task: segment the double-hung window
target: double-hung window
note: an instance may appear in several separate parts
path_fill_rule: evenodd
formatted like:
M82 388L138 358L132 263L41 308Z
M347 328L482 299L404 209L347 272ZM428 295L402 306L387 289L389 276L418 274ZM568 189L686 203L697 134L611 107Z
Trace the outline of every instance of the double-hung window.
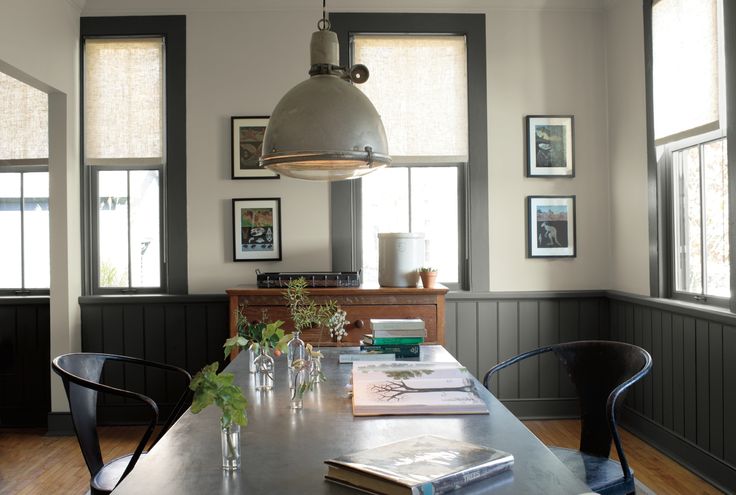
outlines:
M0 234L0 295L48 294L50 280L49 187L48 160L48 95L43 92L0 72Z
M178 227L185 218L185 189L184 128L184 18L179 16L135 18L82 18L83 172L85 188L86 292L92 294L186 292L186 228ZM169 56L173 46L179 55ZM167 32L175 33L173 42Z
M728 306L731 294L731 264L729 252L729 198L728 181L729 173L725 119L725 84L722 7L720 0L659 0L652 5L652 87L654 135L660 171L660 185L664 186L664 209L666 213L667 275L670 297Z
M345 265L335 266L348 251L353 256L351 269L362 269L363 281L370 284L378 279L378 234L384 232L409 232L425 234L425 264L438 269L440 282L454 289L470 287L470 253L473 246L487 254L487 239L479 241L487 230L487 217L479 222L474 243L470 230L470 206L487 209L487 175L485 149L485 124L478 125L480 113L485 122L485 102L471 101L481 90L485 94L485 79L473 77L485 64L478 61L478 45L484 44L483 15L450 15L446 16L389 14L332 14L331 21L340 39L343 62L367 65L370 72L368 80L357 87L368 96L382 117L393 162L391 166L368 175L349 185L334 185L332 193L333 269L345 269ZM487 284L487 262L478 254L478 289ZM338 220L351 211L354 222L347 228ZM339 249L340 242L349 231L351 249ZM349 196L340 193L349 189Z

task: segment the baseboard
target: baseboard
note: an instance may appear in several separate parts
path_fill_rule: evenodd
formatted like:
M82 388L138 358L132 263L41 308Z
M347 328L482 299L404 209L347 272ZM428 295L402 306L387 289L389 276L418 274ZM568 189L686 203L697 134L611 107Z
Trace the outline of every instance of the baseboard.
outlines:
M620 425L649 443L712 484L726 493L734 493L733 490L736 485L736 468L717 458L697 445L679 436L628 407L623 407L621 416Z
M47 418L47 436L74 436L75 432L70 412L49 412Z
M501 401L514 415L523 420L575 418L579 417L579 411L578 400L575 398L539 398L535 399L502 399Z

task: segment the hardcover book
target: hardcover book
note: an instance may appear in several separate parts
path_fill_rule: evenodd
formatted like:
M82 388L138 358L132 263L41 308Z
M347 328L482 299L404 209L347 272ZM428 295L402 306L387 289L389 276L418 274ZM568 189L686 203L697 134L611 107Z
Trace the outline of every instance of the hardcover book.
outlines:
M485 414L489 412L486 404L476 387L480 386L467 369L455 362L442 363L414 361L394 361L392 362L357 362L353 364L352 376L353 390L353 415L358 416L427 414Z
M420 346L416 344L379 345L374 345L361 343L360 350L369 353L384 354L382 353L393 354L398 358L415 358L420 356Z
M511 454L491 448L457 440L431 435L423 435L324 461L328 465L327 480L351 486L371 493L382 494L438 495L454 491L471 483L488 478L511 468L514 459Z
M375 345L391 345L414 344L420 344L424 342L424 337L419 336L415 337L377 337L370 335L366 334L363 339L366 344Z
M423 320L416 318L412 319L370 319L369 322L371 330L425 330L425 324Z

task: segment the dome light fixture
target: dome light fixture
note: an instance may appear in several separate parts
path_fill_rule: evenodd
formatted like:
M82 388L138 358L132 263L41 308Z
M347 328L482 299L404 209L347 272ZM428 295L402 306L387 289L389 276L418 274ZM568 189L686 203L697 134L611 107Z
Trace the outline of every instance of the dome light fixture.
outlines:
M368 68L359 64L348 68L339 66L339 45L336 33L330 30L330 24L325 13L325 0L323 0L323 17L318 23L318 30L312 34L310 46L311 67L309 72L310 78L298 84L284 95L274 109L265 132L260 165L284 176L308 180L334 181L357 178L390 164L386 134L380 116L371 102L353 83L363 83L369 78Z

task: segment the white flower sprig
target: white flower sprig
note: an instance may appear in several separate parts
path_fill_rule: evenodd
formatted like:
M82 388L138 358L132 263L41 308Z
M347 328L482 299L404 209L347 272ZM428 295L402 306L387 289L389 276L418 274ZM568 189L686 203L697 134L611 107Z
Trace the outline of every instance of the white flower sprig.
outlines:
M339 342L347 335L347 330L344 328L347 324L346 317L347 315L345 311L341 309L339 309L328 319L327 324L331 338L333 338Z

